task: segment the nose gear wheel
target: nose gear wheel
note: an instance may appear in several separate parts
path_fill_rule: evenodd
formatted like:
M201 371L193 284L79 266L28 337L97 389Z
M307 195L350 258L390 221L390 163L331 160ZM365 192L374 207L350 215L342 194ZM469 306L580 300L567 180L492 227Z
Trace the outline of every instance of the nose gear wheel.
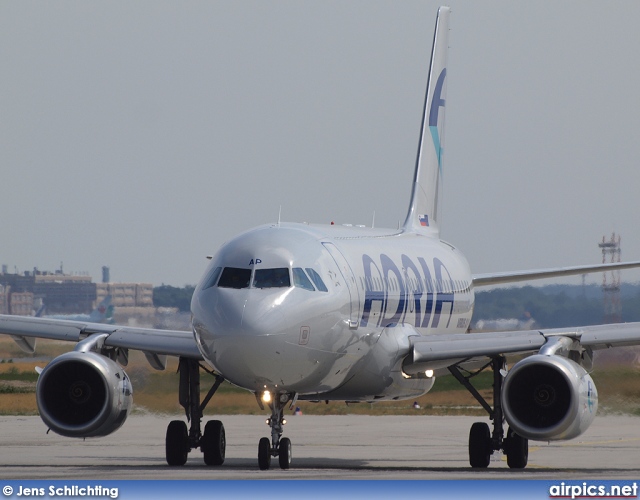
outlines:
M292 456L292 447L290 438L282 438L283 431L283 427L286 422L283 415L283 409L292 398L290 394L283 393L275 395L268 405L271 411L271 417L266 420L271 429L271 440L267 437L260 438L258 449L258 465L261 470L266 470L270 468L272 457L278 457L278 462L282 470L290 467Z

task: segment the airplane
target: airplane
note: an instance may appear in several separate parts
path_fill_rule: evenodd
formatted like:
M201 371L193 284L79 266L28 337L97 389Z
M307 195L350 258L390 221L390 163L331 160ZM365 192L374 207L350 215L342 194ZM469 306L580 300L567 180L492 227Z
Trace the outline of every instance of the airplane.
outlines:
M113 323L113 317L114 307L111 303L111 295L107 295L89 314L50 315L45 315L46 310L46 306L44 303L39 309L35 315L35 317L42 317L54 319L62 319L76 321L85 321L93 323Z
M165 369L168 356L179 357L179 399L190 425L181 420L171 420L166 430L165 453L168 465L184 466L191 451L199 448L207 465L220 466L225 461L226 437L223 422L210 419L202 429L203 412L223 380L254 393L259 406L268 412L269 435L258 442L258 468L268 470L274 457L283 470L292 464L292 443L284 434L284 411L302 401L368 402L413 399L428 392L440 375L453 375L485 408L493 424L474 422L469 433L469 464L476 468L488 468L493 452L505 452L509 468L526 468L529 440L551 441L576 438L588 428L597 413L598 392L590 374L594 350L640 343L640 323L522 331L468 333L474 306L475 287L640 266L640 261L489 274L472 274L467 261L458 248L440 239L440 215L443 139L450 9L443 6L438 10L410 204L403 226L395 229L279 222L251 229L226 242L211 259L192 297L192 331L170 331L39 318L0 316L0 333L11 335L24 351L34 352L37 337L76 342L74 350L56 357L41 371L35 392L41 418L52 431L68 437L105 437L123 425L132 407L132 383L124 370L130 349L143 351L153 369ZM471 385L472 376L487 368L493 375L493 398L491 404ZM199 389L202 369L214 377L210 391L201 402ZM525 356L508 368L505 356L514 354Z

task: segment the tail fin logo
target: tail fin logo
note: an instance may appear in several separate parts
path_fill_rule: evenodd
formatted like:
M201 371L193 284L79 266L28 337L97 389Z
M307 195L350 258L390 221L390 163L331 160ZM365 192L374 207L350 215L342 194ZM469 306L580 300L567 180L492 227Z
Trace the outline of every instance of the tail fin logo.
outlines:
M442 153L441 143L438 130L438 118L440 107L445 108L445 100L441 98L445 78L446 76L446 68L443 69L438 78L431 104L429 114L429 125L438 161L439 168L442 169L441 157Z

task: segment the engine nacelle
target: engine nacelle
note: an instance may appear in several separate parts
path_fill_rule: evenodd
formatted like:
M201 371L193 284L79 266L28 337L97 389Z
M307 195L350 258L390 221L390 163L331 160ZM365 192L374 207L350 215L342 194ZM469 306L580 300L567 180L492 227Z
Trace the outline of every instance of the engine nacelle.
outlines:
M37 403L41 418L50 429L61 435L69 437L94 437L105 436L117 430L125 421L132 407L132 387L129 378L119 365L107 357L91 352L80 352L72 351L57 357L46 366L40 375L36 388Z
M586 431L595 417L598 399L595 385L589 374L578 364L562 356L537 354L519 361L508 373L504 381L502 395L502 404L506 420L514 431L524 438L543 441L572 439Z

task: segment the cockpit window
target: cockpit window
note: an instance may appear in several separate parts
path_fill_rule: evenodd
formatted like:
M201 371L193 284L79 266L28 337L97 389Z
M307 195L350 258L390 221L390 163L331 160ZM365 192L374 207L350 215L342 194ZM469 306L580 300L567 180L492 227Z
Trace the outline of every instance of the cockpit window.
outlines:
M311 268L306 268L306 271L318 290L322 292L328 292L328 290L319 274L313 269Z
M275 268L271 269L258 269L255 271L253 285L256 288L271 288L290 287L291 285L290 277L288 268Z
M221 267L216 267L206 278L203 282L202 290L207 289L214 286L220 276L222 269Z
M316 291L314 287L302 268L293 268L293 274L294 286L297 287L312 291Z
M220 277L218 284L219 287L233 288L237 289L248 288L249 286L251 275L251 270L241 268L225 267Z

